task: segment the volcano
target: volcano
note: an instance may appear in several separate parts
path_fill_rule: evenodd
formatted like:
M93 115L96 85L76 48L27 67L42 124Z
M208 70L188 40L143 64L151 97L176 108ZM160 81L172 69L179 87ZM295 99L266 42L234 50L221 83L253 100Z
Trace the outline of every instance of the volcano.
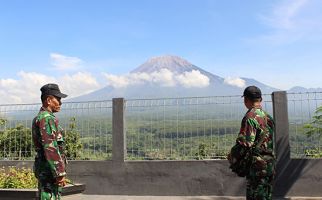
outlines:
M250 78L226 79L208 72L184 59L180 57L171 55L166 55L151 58L127 74L122 76L117 76L109 74L105 74L108 85L103 88L88 94L71 99L71 101L83 101L106 100L121 97L128 99L161 98L194 97L197 96L212 96L235 95L240 95L246 86L251 85L255 85L261 88L263 94L268 94L279 89L277 89Z

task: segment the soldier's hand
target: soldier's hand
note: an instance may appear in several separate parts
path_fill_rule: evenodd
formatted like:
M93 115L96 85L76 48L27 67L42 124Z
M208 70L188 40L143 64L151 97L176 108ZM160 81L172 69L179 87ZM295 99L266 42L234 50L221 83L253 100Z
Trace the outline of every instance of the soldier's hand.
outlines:
M63 176L59 176L61 177L57 177L56 180L56 184L61 187L63 187L67 184L66 181L65 177Z

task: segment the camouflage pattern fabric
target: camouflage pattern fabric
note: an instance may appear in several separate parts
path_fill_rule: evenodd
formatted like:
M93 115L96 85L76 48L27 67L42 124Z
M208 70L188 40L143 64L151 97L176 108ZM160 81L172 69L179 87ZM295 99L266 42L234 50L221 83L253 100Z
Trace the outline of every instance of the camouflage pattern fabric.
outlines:
M45 180L37 179L39 180L38 184L39 200L61 200L61 194L62 188L60 187L56 184L48 180L44 179Z
M245 151L250 151L251 156L249 162L251 163L249 171L246 176L247 184L247 189L246 194L247 200L267 200L272 199L272 186L275 174L275 166L274 143L274 122L271 116L264 112L261 107L250 109L245 115L241 123L241 126L239 134L236 140L236 145L240 146L245 149L239 153L243 153ZM232 159L240 157L240 155L231 155ZM238 154L236 151L233 153Z
M251 160L251 156L250 150L244 147L238 143L231 148L231 150L230 154L234 156L235 157L230 157L230 169L239 176L242 177L243 177L247 176L250 172L250 167L252 163Z
M273 182L275 174L275 159L270 156L254 156L253 159L253 164L251 167L249 175L246 178L247 182L246 193L247 200L271 200L272 198L273 186Z
M65 176L66 174L65 168L66 162L64 151L64 142L63 131L58 122L57 118L53 114L45 109L46 108L41 108L40 111L33 121L32 130L32 135L35 148L37 153L35 159L34 167L34 171L35 175L38 180L39 199L44 200L60 200L61 188L55 183L57 177Z

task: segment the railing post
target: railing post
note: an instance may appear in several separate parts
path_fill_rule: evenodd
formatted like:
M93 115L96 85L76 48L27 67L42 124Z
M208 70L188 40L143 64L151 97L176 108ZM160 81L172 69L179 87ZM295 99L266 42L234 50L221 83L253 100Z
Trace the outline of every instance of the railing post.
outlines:
M277 158L276 169L276 177L274 187L274 192L273 196L279 196L284 197L291 186L292 182L288 174L289 169L288 169L291 160L290 155L289 130L288 112L287 99L287 95L285 91L280 91L278 92L273 92L272 94L273 108L273 112L275 124L275 150Z
M275 143L277 159L277 165L279 165L279 163L283 163L285 161L289 161L290 159L290 154L289 133L289 127L288 114L287 95L285 91L279 91L277 92L273 92L272 94L273 108L273 112L275 124Z
M112 135L113 139L112 150L112 160L115 161L124 162L126 155L126 148L125 119L124 112L125 108L124 101L125 103L124 98L113 98L113 102L112 123Z

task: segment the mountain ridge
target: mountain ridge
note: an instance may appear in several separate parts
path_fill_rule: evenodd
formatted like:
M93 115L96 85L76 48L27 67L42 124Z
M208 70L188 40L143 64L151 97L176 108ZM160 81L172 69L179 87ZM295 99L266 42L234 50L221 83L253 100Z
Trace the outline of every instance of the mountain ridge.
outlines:
M275 91L279 91L279 89L270 86L251 78L242 77L235 79L227 80L221 77L211 73L199 67L180 57L171 55L165 55L151 58L131 71L127 76L121 77L127 81L127 85L120 87L114 87L118 84L111 84L104 87L91 93L70 99L70 101L79 101L106 100L119 97L131 99L150 98L170 98L196 96L212 96L235 95L239 95L243 93L244 88L250 85L255 85L261 88L263 94L269 94ZM116 80L114 78L108 81Z

